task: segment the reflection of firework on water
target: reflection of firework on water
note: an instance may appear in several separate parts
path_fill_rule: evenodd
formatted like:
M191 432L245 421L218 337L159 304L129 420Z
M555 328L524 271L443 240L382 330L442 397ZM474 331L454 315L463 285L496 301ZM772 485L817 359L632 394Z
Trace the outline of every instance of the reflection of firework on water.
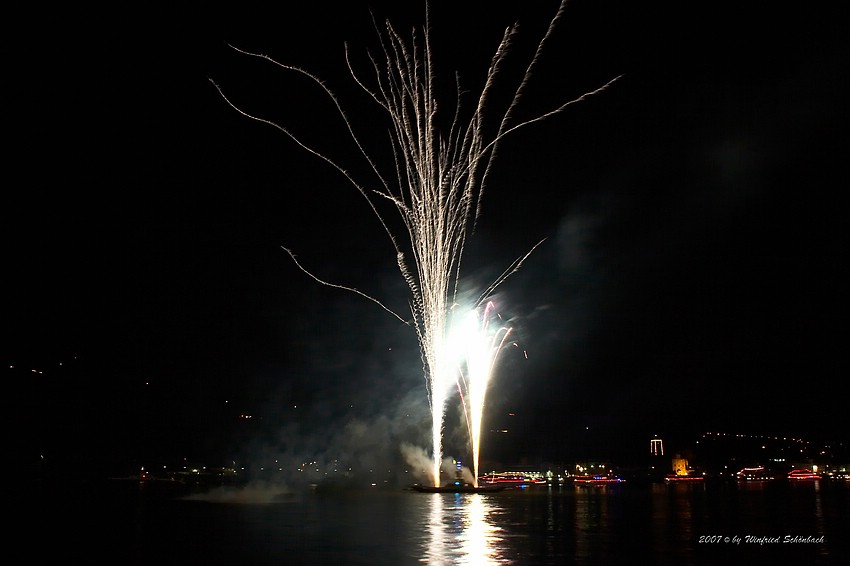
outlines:
M303 148L339 171L366 199L394 244L398 267L411 292L410 308L412 319L406 320L377 300L356 289L323 281L304 268L287 249L298 267L321 284L352 291L371 300L414 328L420 345L432 417L433 483L439 486L445 404L458 380L458 359L449 335L452 306L457 303L460 269L467 235L472 231L480 211L485 182L498 145L505 136L523 126L542 120L604 89L614 81L527 121L513 122L511 117L546 41L566 8L564 0L540 43L506 111L501 115L494 133L485 134L485 107L517 29L509 26L492 59L481 94L469 119L463 119L460 84L457 85L457 101L448 133L439 131L428 22L421 37L414 32L408 44L387 21L381 38L384 60L371 58L374 86L369 86L348 66L354 80L386 113L390 120L390 140L395 160L394 182L389 182L365 149L336 96L315 76L299 68L279 63L265 55L236 51L268 61L283 69L300 73L315 82L332 99L352 138L382 188L370 192L339 164L302 141L288 129L276 123L244 112L221 94L232 107L245 116L277 128ZM484 347L477 342L487 340L487 307L478 330L484 333L470 341L471 368L467 368L470 431L477 466L484 391L495 357L491 350L489 362L477 359ZM393 204L409 235L409 247L404 249L377 208L381 198ZM534 247L500 275L470 308L478 309L494 291L532 252Z

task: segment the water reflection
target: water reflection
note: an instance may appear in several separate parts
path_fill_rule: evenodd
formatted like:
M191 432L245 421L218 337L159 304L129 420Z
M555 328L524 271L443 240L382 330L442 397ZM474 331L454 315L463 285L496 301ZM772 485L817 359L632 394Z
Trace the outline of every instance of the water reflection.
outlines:
M608 486L601 486L591 488L576 486L574 492L575 516L574 514L575 557L579 560L589 560L598 549L597 541L601 533L608 529L608 512L609 496L613 495L614 490L609 491Z
M826 524L824 516L824 512L822 498L820 480L815 479L812 483L812 487L814 494L815 537L826 537ZM822 545L819 549L821 555L828 556L827 547Z
M485 494L447 494L435 493L429 495L427 538L425 542L425 558L421 561L430 564L500 564L507 563L500 545L502 541L501 528L494 524L494 504Z
M698 530L703 528L700 513L703 506L705 487L702 482L672 482L668 484L654 484L651 488L652 497L651 501L653 533L653 541L660 547L667 547L677 549L685 549L690 547L699 536L709 534Z
M442 523L443 519L443 494L435 493L429 496L430 500L428 503L428 522L425 555L426 559L422 561L432 564L438 564L442 558L444 550L447 547L446 540L445 530Z

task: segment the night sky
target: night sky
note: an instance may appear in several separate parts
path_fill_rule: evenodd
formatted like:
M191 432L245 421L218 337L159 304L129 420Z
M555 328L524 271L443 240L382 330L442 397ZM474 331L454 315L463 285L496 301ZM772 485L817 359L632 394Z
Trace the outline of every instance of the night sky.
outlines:
M219 12L57 13L23 16L16 32L4 38L4 323L8 397L26 458L121 463L154 460L292 457L341 458L366 464L370 455L397 451L402 442L427 447L427 398L415 333L374 304L348 292L321 286L300 271L280 246L292 249L305 266L327 281L355 287L406 315L408 296L387 236L361 196L335 171L276 130L241 116L226 104L211 81L242 109L288 126L358 175L366 172L333 108L313 83L235 51L228 44L302 67L328 82L377 156L386 157L384 114L354 87L345 65L344 42L368 79L367 51L378 48L370 16L390 20L404 34L424 22L422 7L358 1L339 6L318 2L290 13L228 7ZM850 137L847 7L834 4L783 8L714 3L686 12L661 3L572 1L530 83L518 116L531 117L622 75L609 91L505 139L489 180L481 218L464 257L464 284L479 290L540 240L546 240L496 294L499 312L513 326L518 346L504 353L489 395L486 428L511 431L485 438L482 452L501 462L556 461L594 452L615 457L657 434L674 439L709 430L847 439L844 387L850 368L848 341L848 153ZM432 46L446 111L454 106L454 71L473 99L506 25L521 23L502 93L509 94L559 2L465 2L431 3ZM450 432L449 448L462 445Z

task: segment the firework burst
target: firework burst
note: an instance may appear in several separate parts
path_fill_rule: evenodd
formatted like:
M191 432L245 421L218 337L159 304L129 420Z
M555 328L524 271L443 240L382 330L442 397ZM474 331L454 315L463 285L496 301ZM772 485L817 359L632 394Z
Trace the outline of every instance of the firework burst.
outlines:
M305 269L290 250L285 248L300 269L321 284L355 292L372 301L413 328L419 341L432 419L433 483L439 486L445 406L460 379L464 384L476 482L484 395L498 352L510 331L504 328L492 334L488 320L491 307L487 299L506 278L516 271L539 243L509 266L468 309L475 323L465 321L461 326L467 327L460 352L451 322L456 317L461 266L466 241L480 214L485 185L499 142L512 131L554 115L589 96L605 90L616 78L599 88L527 120L517 122L511 119L546 43L565 11L566 1L562 2L539 44L505 112L498 117L487 116L487 103L517 30L515 25L507 28L491 60L481 92L471 112L463 112L462 91L458 79L455 108L447 133L437 127L438 111L430 37L430 25L426 6L426 26L419 32L414 30L409 41L398 34L388 21L380 32L382 57L371 57L372 79L368 84L354 70L346 48L346 59L352 78L389 117L389 140L395 160L392 181L366 150L338 99L319 78L301 68L281 63L268 56L233 48L246 55L264 59L282 69L306 75L332 100L357 148L376 177L379 189L368 190L343 166L307 144L283 125L245 112L228 99L217 84L216 88L229 105L245 116L277 128L302 148L336 168L364 197L386 231L395 248L397 265L410 291L410 317L402 317L376 299L352 287L326 282ZM403 245L376 205L381 200L389 201L398 213L409 237ZM492 122L498 126L485 129Z

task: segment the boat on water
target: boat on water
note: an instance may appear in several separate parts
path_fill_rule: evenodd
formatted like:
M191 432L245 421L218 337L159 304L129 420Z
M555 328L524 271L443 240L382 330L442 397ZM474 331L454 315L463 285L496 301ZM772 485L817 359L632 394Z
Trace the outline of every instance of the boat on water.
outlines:
M521 488L538 485L548 485L548 482L543 475L525 472L494 472L482 476L480 480L488 484L498 485L506 487Z
M572 481L575 485L590 486L600 486L624 483L627 480L615 475L583 475L581 476L573 476Z
M757 466L753 467L745 467L735 474L737 480L746 482L753 481L766 481L775 479L774 473L763 466Z
M821 479L821 475L808 468L802 469L795 469L789 472L787 477L791 480L812 480Z
M468 483L456 482L452 482L441 486L432 486L417 484L411 486L411 490L424 493L487 493L503 491L509 486L498 484L483 484L476 486Z
M673 473L675 474L669 474L665 476L664 481L668 483L685 482L703 482L706 478L702 475L698 475L693 473L679 474Z
M458 460L456 464L455 479L441 486L414 484L411 489L418 492L429 493L483 493L498 492L506 489L508 485L501 483L490 481L485 477L479 479L479 485L475 485L464 480L462 462Z

